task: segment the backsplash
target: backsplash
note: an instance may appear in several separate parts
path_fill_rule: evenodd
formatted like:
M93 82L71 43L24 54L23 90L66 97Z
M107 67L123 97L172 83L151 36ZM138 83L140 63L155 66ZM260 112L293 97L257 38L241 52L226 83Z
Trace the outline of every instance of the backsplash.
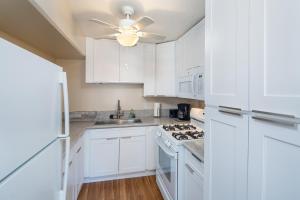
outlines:
M111 114L115 114L117 112L114 110L110 111L82 111L70 112L70 121L93 121L109 119L109 117ZM148 109L146 110L134 110L134 112L136 116L136 118L147 117L153 117L153 111L152 109ZM168 117L169 115L169 109L162 109L161 112L161 117ZM126 118L129 116L130 110L123 110L124 112L124 116L122 117Z

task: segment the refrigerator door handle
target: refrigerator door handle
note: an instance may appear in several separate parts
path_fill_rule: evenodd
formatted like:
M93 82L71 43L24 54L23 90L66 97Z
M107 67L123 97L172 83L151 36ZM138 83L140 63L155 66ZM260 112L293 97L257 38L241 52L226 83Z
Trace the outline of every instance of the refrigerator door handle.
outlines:
M69 135L69 105L68 94L67 77L66 72L60 72L60 83L62 86L63 93L64 111L64 133L60 134L59 137L68 137Z
M65 139L65 150L64 165L64 169L62 185L61 189L59 193L59 200L66 200L67 192L67 185L69 169L69 165L70 149L70 139L68 136L67 138L63 138L64 141Z

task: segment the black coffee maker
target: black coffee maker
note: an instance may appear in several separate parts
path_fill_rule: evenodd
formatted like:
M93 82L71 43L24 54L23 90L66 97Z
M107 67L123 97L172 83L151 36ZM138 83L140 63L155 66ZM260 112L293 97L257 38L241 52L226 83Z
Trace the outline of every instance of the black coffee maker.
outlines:
M181 120L190 120L190 110L191 106L190 104L180 103L182 104L178 104L178 119Z

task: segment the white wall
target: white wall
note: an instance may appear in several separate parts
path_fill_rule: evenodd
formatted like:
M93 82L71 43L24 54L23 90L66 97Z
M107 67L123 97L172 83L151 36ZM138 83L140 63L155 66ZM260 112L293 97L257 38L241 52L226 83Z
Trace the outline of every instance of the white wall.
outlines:
M136 110L145 109L153 109L153 102L158 102L162 103L162 108L168 109L177 107L177 103L181 103L184 102L193 104L193 106L198 107L202 105L199 101L192 101L175 98L143 98L143 85L129 84L89 84L85 83L85 60L57 60L56 63L63 67L64 71L67 72L69 88L70 111L107 111L116 109L117 100L120 99L121 103L122 109L127 110L132 108Z
M74 19L73 18L71 8L69 2L64 0L30 0L30 3L49 21L67 40L80 52L84 55L85 55L85 39L82 34L80 30L77 26Z

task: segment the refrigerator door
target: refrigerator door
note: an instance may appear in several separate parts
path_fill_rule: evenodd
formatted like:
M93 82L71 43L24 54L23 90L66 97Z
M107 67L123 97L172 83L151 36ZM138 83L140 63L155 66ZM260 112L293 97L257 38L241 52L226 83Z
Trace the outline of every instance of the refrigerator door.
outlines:
M1 162L0 169L0 181L2 180L34 155L57 138L61 132L61 97L62 89L61 85L62 69L56 65L48 61L8 42L0 38L0 53L1 57L0 62L0 108L1 112L0 119L0 158Z
M56 140L37 154L31 159L15 171L8 177L0 183L0 199L3 200L59 200L61 195L62 181L62 164L63 156L62 151L64 139Z

